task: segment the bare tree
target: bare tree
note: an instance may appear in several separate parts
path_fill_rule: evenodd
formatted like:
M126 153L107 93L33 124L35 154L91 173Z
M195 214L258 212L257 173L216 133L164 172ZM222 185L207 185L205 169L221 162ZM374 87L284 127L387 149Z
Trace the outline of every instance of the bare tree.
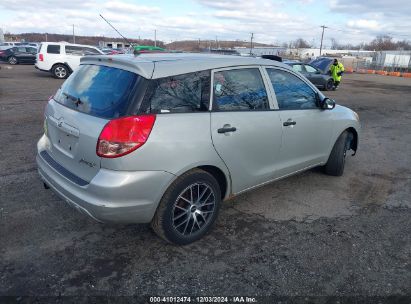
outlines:
M302 38L299 38L297 39L291 43L291 46L294 48L310 48L311 46L307 41Z

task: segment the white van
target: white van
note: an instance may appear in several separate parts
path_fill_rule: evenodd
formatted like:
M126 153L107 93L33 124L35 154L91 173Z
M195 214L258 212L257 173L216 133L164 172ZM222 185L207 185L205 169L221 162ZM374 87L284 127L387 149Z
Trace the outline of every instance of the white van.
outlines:
M68 77L73 71L79 67L81 57L87 55L105 55L97 48L92 46L75 44L60 42L45 42L41 43L37 54L35 66L38 69L42 71L51 72L55 78L63 79Z

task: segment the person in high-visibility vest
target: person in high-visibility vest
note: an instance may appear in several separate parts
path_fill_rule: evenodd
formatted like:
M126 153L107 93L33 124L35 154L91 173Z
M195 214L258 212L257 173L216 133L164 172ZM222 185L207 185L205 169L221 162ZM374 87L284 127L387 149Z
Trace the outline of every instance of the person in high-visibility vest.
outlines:
M334 63L330 66L330 73L333 79L334 83L333 91L334 90L336 90L341 81L341 77L344 71L344 67L342 63L338 62L338 60L336 59L334 59Z

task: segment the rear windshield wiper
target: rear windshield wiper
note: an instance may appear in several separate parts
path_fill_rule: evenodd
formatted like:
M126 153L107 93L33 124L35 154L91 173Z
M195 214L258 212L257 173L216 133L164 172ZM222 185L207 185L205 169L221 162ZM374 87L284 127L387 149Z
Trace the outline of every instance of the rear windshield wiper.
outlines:
M75 104L77 107L81 104L83 104L83 103L80 99L80 98L74 96L64 92L62 93L65 97L66 96L67 99L71 99Z

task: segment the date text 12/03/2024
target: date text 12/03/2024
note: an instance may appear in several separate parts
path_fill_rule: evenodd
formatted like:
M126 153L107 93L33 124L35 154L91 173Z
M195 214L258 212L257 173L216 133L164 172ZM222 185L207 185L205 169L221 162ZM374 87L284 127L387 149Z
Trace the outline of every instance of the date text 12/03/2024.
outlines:
M241 296L225 297L172 297L168 296L166 297L149 297L150 303L257 303L256 298L252 297Z

